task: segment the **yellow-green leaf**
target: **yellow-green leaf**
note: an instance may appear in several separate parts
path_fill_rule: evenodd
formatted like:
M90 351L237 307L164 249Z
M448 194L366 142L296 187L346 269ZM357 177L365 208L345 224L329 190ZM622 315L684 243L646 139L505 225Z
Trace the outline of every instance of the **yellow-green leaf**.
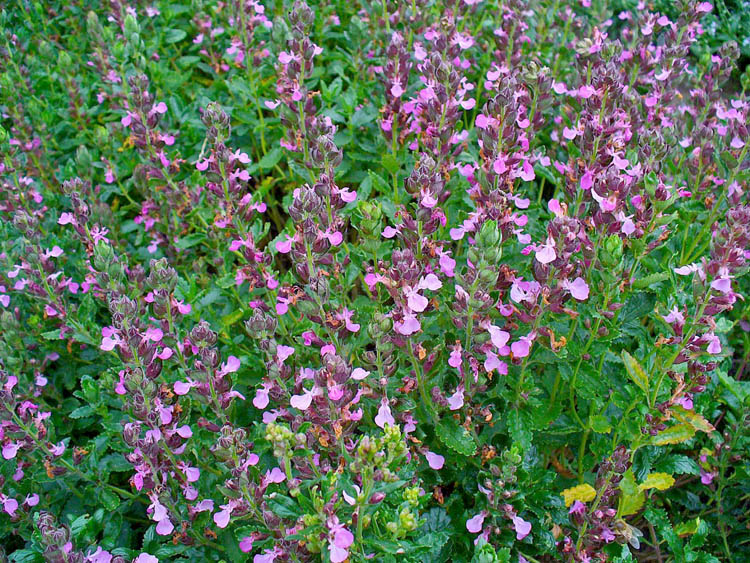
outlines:
M683 537L697 533L701 523L701 518L696 518L690 521L682 523L674 527L674 531L678 536Z
M644 481L644 482L639 485L639 490L655 489L662 490L666 490L673 486L675 482L675 479L667 473L658 472L649 474Z
M665 430L652 437L651 444L658 446L681 443L690 439L694 436L696 431L694 427L685 423L680 423Z
M637 487L632 469L629 469L624 475L619 486L622 494L620 496L618 514L623 517L637 513L643 507L645 500L645 494Z
M690 425L698 431L710 433L716 430L711 423L700 414L692 410L688 410L679 405L673 405L670 410L675 418L682 422Z
M561 494L564 499L566 507L570 506L574 501L588 502L592 500L596 497L596 491L590 484L582 484L565 490Z
M648 377L645 371L636 359L627 352L623 350L622 354L622 358L627 372L629 376L633 381L644 393L648 394L649 390L649 384Z

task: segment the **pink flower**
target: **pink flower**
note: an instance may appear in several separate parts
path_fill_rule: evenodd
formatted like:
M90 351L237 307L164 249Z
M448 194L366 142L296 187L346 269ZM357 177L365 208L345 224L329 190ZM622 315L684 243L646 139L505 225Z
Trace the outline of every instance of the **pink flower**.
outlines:
M580 181L580 185L581 189L585 191L590 189L593 184L593 176L591 170L587 170L582 176Z
M462 351L460 345L451 351L448 361L448 363L451 367L458 368L462 365Z
M466 522L466 527L469 532L473 533L477 533L481 532L486 515L486 511L483 511L473 517Z
M383 397L381 404L379 408L378 413L374 420L377 426L384 429L386 425L393 426L395 425L395 420L392 415L387 399Z
M348 549L352 544L354 540L353 534L339 523L332 531L331 535L329 537L329 546L330 558L332 563L341 563L349 557Z
M491 340L494 346L499 350L505 347L510 338L510 334L507 332L502 330L498 327L494 325L491 325L487 328L490 335Z
M515 516L512 520L517 536L517 540L523 540L530 532L532 527L531 523L524 520L520 516Z
M447 399L450 410L459 410L464 404L464 394L463 390L460 386L453 395Z
M8 442L3 446L2 451L2 457L7 460L15 458L20 447L19 443L12 442Z
M413 334L421 329L421 324L413 314L408 314L404 316L403 321L398 321L394 323L393 327L396 332L402 335L407 336Z
M157 327L149 326L144 333L143 340L146 341L158 342L162 340L163 336L163 331Z
M236 356L230 355L225 363L222 363L218 373L221 376L226 375L230 373L234 373L238 371L241 365L240 361Z
M271 483L280 483L286 480L286 475L279 467L275 467L269 471L265 474L265 478Z
M715 355L720 354L722 350L721 343L718 336L711 332L704 336L709 343L706 351L710 354Z
M241 539L239 543L239 548L243 553L247 553L251 551L253 546L254 540L252 536L246 536Z
M294 239L285 235L287 240L280 240L276 242L276 250L282 254L286 254L290 252L292 248L292 244Z
M578 276L573 282L566 280L562 281L562 286L565 290L569 291L574 299L581 301L588 299L589 295L589 287L584 279Z
M425 455L426 458L430 467L435 470L439 470L443 468L445 460L444 456L428 451Z
M4 511L11 516L15 516L15 512L18 508L18 502L14 499L0 494L0 502L2 502L3 508Z
M277 356L282 365L286 359L292 355L295 351L295 348L283 345L279 345L277 348Z
M548 264L556 259L555 244L554 240L550 237L549 237L544 245L536 245L535 252L535 256L538 261L543 264Z
M575 500L569 510L569 514L575 514L582 515L586 513L586 505L579 500Z
M159 563L158 558L154 556L144 552L134 559L133 563Z
M311 404L313 396L313 390L307 390L301 395L292 395L290 401L290 405L295 408L303 411L307 409Z
M217 512L213 515L213 519L216 525L220 528L225 528L228 524L230 520L231 514L233 507L230 501L228 504L219 506L224 510Z
M264 384L261 388L256 391L256 394L252 402L255 407L259 409L264 409L268 406L269 402L269 392L270 384Z
M511 351L514 357L518 358L522 358L528 356L530 349L531 344L534 339L529 336L522 336L519 340L511 345Z
M365 370L361 368L355 368L351 373L350 377L355 380L362 380L366 378L370 373L370 372Z

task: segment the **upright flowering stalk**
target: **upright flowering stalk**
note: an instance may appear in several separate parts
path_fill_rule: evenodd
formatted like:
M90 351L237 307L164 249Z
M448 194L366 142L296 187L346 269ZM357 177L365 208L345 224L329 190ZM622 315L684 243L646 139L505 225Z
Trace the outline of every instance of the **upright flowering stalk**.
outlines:
M408 88L412 64L405 38L398 32L393 32L388 46L385 53L387 58L383 71L386 104L381 111L381 129L386 140L391 145L394 156L398 148L404 144L408 133L406 127L409 114L406 110L406 103L402 102Z
M474 44L473 37L457 32L454 21L450 21L446 30L429 29L424 35L425 39L430 42L430 56L419 42L414 45L414 55L420 63L416 66L422 75L422 85L415 98L411 99L404 109L412 114L411 130L419 135L419 141L415 140L409 147L412 151L420 148L432 156L438 164L449 167L453 155L460 152L460 145L466 138L468 132L456 130L463 110L471 110L476 104L476 100L470 96L475 86L462 74L469 62L464 65L459 58L460 53Z
M266 106L272 109L282 104L281 120L287 135L280 141L283 147L294 152L302 151L304 165L309 162L310 148L314 139L320 134L316 126L317 107L315 101L315 94L309 90L306 84L312 74L314 67L314 58L322 53L322 48L313 43L309 36L315 14L305 2L298 0L289 14L288 19L291 37L287 42L287 49L278 53L278 79L276 91L278 99L266 102Z

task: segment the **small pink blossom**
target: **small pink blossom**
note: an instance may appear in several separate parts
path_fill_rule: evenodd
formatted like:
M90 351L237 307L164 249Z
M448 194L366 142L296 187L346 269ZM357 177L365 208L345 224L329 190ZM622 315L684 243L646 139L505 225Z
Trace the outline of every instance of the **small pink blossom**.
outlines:
M426 458L430 467L435 470L439 470L443 468L445 460L444 456L429 451L425 454L425 458Z
M487 514L485 511L483 511L473 517L466 522L466 527L469 532L473 533L477 533L481 532L485 518Z

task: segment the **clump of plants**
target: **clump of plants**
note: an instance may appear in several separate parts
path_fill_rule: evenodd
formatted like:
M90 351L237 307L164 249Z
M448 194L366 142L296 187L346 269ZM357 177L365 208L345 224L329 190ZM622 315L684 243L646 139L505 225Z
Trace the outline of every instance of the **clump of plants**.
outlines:
M664 14L648 1L624 7L597 0L406 0L395 2L216 0L88 3L15 1L0 13L0 554L13 562L153 563L159 561L347 562L388 561L515 562L744 561L750 558L750 385L745 381L750 355L750 304L749 101L733 76L739 48L731 41L706 52L705 23L719 16L710 2L681 0L676 11Z

